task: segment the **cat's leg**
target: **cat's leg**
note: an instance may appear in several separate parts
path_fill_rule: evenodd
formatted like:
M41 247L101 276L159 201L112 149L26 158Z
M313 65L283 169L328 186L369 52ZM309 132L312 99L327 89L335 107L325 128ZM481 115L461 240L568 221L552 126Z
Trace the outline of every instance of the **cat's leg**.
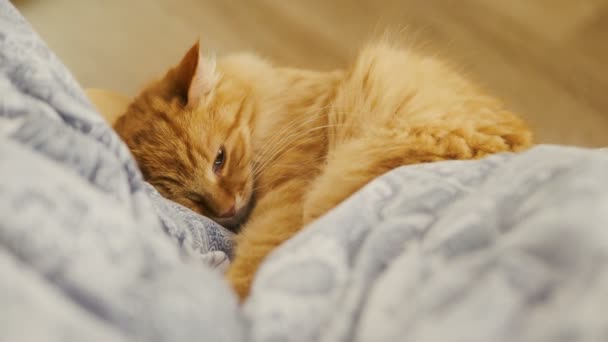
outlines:
M347 198L375 178L392 169L405 165L445 160L468 159L476 159L493 153L522 150L530 145L530 135L528 131L514 132L505 135L487 134L479 131L469 135L465 135L455 130L433 129L427 127L417 132L399 135L391 134L357 138L339 145L329 153L326 165L321 174L314 181L304 201L303 220L304 225L321 216Z
M308 183L298 179L293 179L276 187L257 202L255 208L246 224L236 238L236 247L233 260L225 275L242 301L249 293L251 284L260 265L269 253L300 230L302 226L302 201L303 193Z

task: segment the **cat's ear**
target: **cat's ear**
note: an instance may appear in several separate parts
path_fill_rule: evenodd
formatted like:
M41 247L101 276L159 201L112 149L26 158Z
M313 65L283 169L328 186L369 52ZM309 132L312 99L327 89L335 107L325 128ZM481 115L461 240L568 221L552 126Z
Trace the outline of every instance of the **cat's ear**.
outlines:
M173 71L173 76L180 93L189 107L195 107L199 105L203 99L210 95L216 85L218 79L215 62L215 58L206 58L202 53L200 46L200 41L197 41L188 51L184 56L179 64Z
M200 48L200 41L197 41L191 49L196 51L196 55L197 61L195 70L191 79L188 91L188 106L195 107L200 103L202 99L210 95L217 83L218 78L216 68L216 61L214 57L204 57Z

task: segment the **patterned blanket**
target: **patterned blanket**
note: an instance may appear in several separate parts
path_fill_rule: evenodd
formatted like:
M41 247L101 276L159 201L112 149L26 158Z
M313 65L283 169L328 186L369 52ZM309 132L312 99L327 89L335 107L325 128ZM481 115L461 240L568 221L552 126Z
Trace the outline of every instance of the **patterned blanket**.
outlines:
M144 181L127 149L85 98L79 85L8 1L0 0L0 341L8 341L346 341L608 341L608 228L608 152L555 146L539 146L521 155L503 154L477 161L433 163L400 168L380 177L270 255L257 276L250 299L241 308L221 275L232 248L232 233L208 219L164 199Z

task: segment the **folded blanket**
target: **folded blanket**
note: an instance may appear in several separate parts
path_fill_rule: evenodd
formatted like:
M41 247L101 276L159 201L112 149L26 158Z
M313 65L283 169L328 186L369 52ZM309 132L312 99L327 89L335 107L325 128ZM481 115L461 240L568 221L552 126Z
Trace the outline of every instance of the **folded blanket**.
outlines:
M232 248L232 233L208 219L163 198L143 180L127 148L89 104L77 83L7 0L0 0L0 277L0 341L18 341L374 341L608 341L608 232L608 152L553 146L539 146L521 155L503 154L476 161L445 162L403 167L380 177L279 248L265 261L255 281L250 298L241 309L221 274Z
M520 155L503 154L476 161L450 162L404 167L379 178L275 252L262 269L254 286L252 298L245 307L247 318L254 322L251 333L256 341L280 340L285 341L608 341L608 320L603 313L608 304L608 161L608 152L549 146L540 146Z
M243 334L235 298L217 270L205 265L224 266L232 246L230 232L209 220L162 198L144 182L127 148L88 102L76 82L7 0L0 2L0 189L0 283L2 301L0 307L0 341L63 341L118 340L135 337L150 341L168 341L191 340L204 336L214 341L239 341Z

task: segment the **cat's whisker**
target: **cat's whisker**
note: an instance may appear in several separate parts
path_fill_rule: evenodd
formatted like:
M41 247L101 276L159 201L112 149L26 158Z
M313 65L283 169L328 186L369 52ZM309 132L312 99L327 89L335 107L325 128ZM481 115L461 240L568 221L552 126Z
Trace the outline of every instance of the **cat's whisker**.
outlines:
M287 139L301 127L307 123L328 114L329 113L324 113L326 114L311 117L307 117L302 120L294 120L288 125L289 129L284 129L273 137L278 137L278 139L273 139L266 144L268 150L263 150L258 153L259 156L266 157L274 155L274 153L285 145ZM255 172L260 171L256 169Z
M312 113L308 112L304 112L299 115L289 122L277 133L272 137L270 142L272 142L272 139L279 137L286 131L290 129L295 125L304 121L312 120L318 118L325 116L329 114L329 112L325 112L321 114ZM314 109L318 112L321 111L331 108L331 106L328 106Z
M331 105L320 108L318 110L322 111L326 109L331 109L320 114L316 114L304 113L293 120L278 133L273 136L264 149L259 152L258 155L266 158L255 165L252 171L253 175L258 175L267 164L272 159L282 152L279 152L292 142L288 139L295 140L301 136L301 134L295 135L291 135L294 133L300 128L311 121L327 116L338 113L345 110L346 106L335 106ZM346 123L329 125L328 127L345 125ZM352 127L353 122L351 121L347 123ZM349 112L350 114L352 112L348 106ZM361 114L360 110L357 114ZM309 132L302 132L305 134Z
M309 121L327 116L334 113L338 113L347 107L342 107L333 105L323 106L324 107L315 108L316 113L305 112L301 114L291 121L270 139L266 144L266 146L273 147L275 142L276 142L277 138L280 140L284 133L289 130L297 127L301 126ZM267 153L263 149L260 153Z
M297 117L293 120L289 122L286 126L273 136L265 145L266 149L271 148L276 148L275 146L279 145L280 146L279 142L284 139L285 136L291 134L292 131L296 130L307 123L316 119L319 119L327 116L332 112L327 111L321 114L313 114L306 112ZM258 152L260 155L264 155L269 154L269 151L263 150ZM331 109L331 106L328 106L317 109L318 111L322 111L326 109Z
M271 156L266 159L257 169L262 170L273 160L283 154L301 145L302 144L289 145L300 137L312 132L322 129L344 125L342 124L331 124L327 125L318 126L308 130L300 132L292 137L293 138L290 143L284 145L279 149Z
M321 114L317 114L312 116L310 113L305 113L300 116L296 119L292 121L278 133L273 136L270 141L266 143L266 148L257 153L261 156L269 156L273 154L275 150L281 148L285 140L290 137L293 132L297 131L300 127L313 120L332 114L338 113L342 110L342 108L331 105L319 108L316 110L322 111L326 109L331 109L331 111L327 111ZM296 120L301 118L304 117L302 120Z
M298 139L302 136L314 131L325 128L328 128L341 126L345 125L342 122L337 124L331 124L327 125L317 126L305 131L299 132L294 132L298 134L289 135L291 136L286 136L284 140L291 138L291 140L286 143L280 145L276 147L272 154L267 156L266 160L264 160L258 164L258 166L254 169L258 172L262 170L268 163L286 151L285 149L289 147L289 150L300 145L289 146L292 142Z
M280 179L276 179L267 184L257 186L252 189L253 192L266 189L272 186L273 186L280 181ZM290 167L297 168L301 168L301 164L299 163L279 163L281 164L276 164L281 167L292 168ZM317 163L322 162L327 158L324 156L320 156L322 157L315 158L308 160L308 161L312 163Z
M282 132L278 139L273 139L275 140L266 144L267 148L263 151L261 151L257 154L260 159L257 165L261 165L265 160L264 158L268 159L270 157L274 155L276 151L281 149L287 143L290 136L297 131L299 127L296 127L288 131Z
M313 131L323 128L328 127L335 126L337 125L325 125L321 126L314 127L306 131L298 132L294 132L298 134L294 134L286 136L284 140L291 138L291 141L287 141L287 143L283 143L277 146L267 158L260 163L256 169L256 171L260 171L272 160L278 155L283 152L284 149L290 146L291 143L296 140L300 137ZM292 148L299 145L291 146L291 149Z

